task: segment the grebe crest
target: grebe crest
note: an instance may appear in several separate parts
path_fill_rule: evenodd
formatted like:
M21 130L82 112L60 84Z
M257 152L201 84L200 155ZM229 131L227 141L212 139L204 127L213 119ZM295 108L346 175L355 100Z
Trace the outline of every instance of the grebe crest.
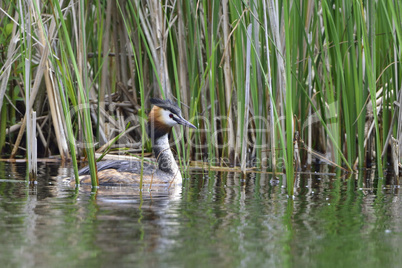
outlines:
M148 116L147 133L152 143L154 155L158 163L158 167L144 163L143 178L142 180L143 184L180 184L182 181L181 173L170 148L168 136L173 126L178 125L186 126L192 128L197 128L182 117L180 109L176 103L170 100L166 100L151 98L150 102L154 105ZM140 184L140 179L141 163L137 161L120 160L114 161L102 161L97 164L99 185L127 184ZM79 171L80 179L80 183L85 184L91 183L91 179L89 173L89 167L85 167ZM73 178L70 183L74 183Z

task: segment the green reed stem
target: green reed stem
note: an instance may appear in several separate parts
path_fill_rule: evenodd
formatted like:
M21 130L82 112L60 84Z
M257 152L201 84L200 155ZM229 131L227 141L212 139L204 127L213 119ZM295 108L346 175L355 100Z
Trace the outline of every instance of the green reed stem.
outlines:
M294 183L294 170L293 163L294 147L293 140L294 136L293 125L293 111L292 104L293 100L292 87L292 80L291 71L292 65L290 60L291 56L291 46L289 22L289 9L288 2L284 0L284 13L285 29L289 30L285 30L286 54L286 64L285 68L286 74L286 134L286 145L285 164L286 168L287 188L289 195L293 195Z

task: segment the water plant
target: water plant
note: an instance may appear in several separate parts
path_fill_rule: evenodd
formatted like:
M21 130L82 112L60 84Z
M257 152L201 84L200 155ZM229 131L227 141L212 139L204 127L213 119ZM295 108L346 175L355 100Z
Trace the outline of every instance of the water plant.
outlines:
M237 166L245 173L251 168L276 172L286 171L288 194L293 194L294 171L301 167L308 170L315 161L350 170L376 165L382 178L383 165L392 161L396 174L402 153L397 145L401 139L399 101L402 30L402 5L397 1L323 1L319 0L297 1L264 0L184 1L110 1L106 3L81 0L76 2L51 0L46 3L31 1L3 1L0 5L0 98L0 149L3 157L25 156L25 110L37 111L38 157L60 155L60 159L87 157L96 179L94 149L105 144L124 131L129 121L133 127L112 146L110 152L134 153L142 157L150 150L146 139L144 119L150 107L148 99L154 95L177 100L187 118L199 128L195 131L175 129L173 143L182 165L199 164L207 168ZM27 87L31 87L30 102L23 101Z

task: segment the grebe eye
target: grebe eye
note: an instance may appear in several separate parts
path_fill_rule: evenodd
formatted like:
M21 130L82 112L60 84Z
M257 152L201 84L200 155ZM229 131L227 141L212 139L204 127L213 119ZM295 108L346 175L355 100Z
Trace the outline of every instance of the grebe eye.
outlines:
M173 114L170 113L169 116L171 118L175 117L173 115Z

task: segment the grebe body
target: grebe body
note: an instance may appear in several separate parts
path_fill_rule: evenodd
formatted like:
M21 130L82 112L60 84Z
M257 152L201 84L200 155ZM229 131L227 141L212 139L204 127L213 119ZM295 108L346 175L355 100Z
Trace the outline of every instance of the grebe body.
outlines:
M182 176L169 145L168 135L173 127L178 124L192 128L197 128L182 117L181 112L177 104L170 100L152 99L149 101L154 105L148 117L147 133L151 140L155 158L157 159L158 165L156 166L144 161L144 166L142 180L143 184L169 185L182 183ZM140 171L141 172L141 161L117 160L110 160L97 163L98 177L100 185L115 185L122 184L126 185L139 184L141 181ZM80 184L91 184L91 179L89 172L89 167L85 167L79 171L80 179ZM71 180L72 185L75 180Z

